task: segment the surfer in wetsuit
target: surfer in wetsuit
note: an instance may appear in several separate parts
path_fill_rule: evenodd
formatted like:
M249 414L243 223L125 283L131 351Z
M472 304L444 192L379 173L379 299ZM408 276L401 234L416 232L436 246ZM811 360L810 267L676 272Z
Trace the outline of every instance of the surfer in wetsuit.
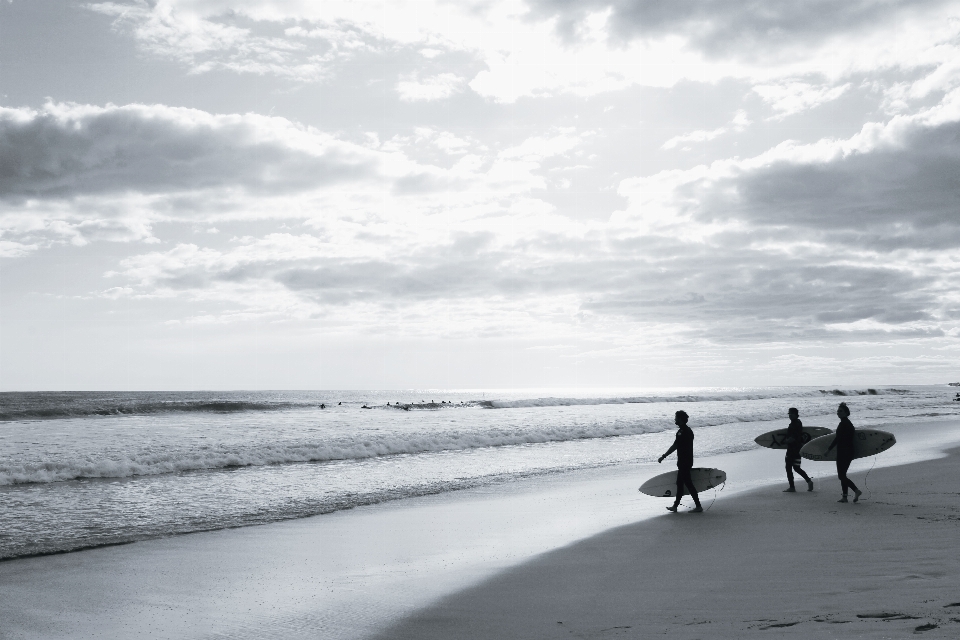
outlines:
M790 421L784 441L787 445L785 460L786 472L789 486L784 492L796 492L793 472L796 471L807 483L809 491L813 491L813 483L811 479L802 469L800 451L804 443L802 423L799 419L799 411L795 408L789 408L788 413Z
M850 411L846 404L841 402L837 410L837 414L840 419L835 438L828 448L827 453L836 446L837 452L837 471L842 490L842 498L837 502L844 503L848 502L848 488L853 489L855 496L852 502L857 502L862 493L846 475L854 456L855 440L855 427L849 419Z
M684 493L684 485L688 488L696 506L691 512L703 512L696 489L692 481L691 472L693 465L693 448L694 434L687 424L689 417L683 410L675 412L675 423L679 428L673 445L658 460L659 464L675 450L677 454L677 464L678 468L676 497L673 505L666 508L670 511L676 512Z

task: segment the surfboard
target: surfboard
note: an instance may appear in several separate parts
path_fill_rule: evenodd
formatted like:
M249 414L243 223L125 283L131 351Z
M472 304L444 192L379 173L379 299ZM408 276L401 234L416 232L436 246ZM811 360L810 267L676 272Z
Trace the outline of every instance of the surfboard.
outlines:
M677 488L677 477L678 471L676 470L658 475L646 481L638 490L644 494L656 497L675 497ZM712 468L692 468L691 477L695 488L699 492L718 486L726 481L726 475L724 471ZM683 493L687 493L686 487Z
M773 449L787 449L787 445L785 442L787 435L787 429L783 428L765 433L755 438L755 442L761 446ZM805 444L815 438L832 433L832 429L814 426L804 426L802 436L802 444Z
M855 444L854 453L854 459L878 454L892 447L896 442L895 436L891 433L879 430L867 429L856 429L854 440ZM802 457L817 461L835 461L837 457L837 451L836 447L827 454L827 450L836 435L832 433L814 439L804 445L800 452Z

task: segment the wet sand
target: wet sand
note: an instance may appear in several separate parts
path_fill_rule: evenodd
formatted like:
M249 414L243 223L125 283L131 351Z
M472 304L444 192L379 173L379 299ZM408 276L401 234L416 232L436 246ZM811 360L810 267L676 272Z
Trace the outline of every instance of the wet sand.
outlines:
M677 513L623 526L542 556L438 602L382 633L383 640L472 639L648 638L701 639L797 637L812 638L901 638L918 634L931 638L960 638L960 449L946 457L903 466L874 469L870 474L860 502L840 504L837 478L818 480L816 492L782 493L783 486L761 488L718 502L705 514Z

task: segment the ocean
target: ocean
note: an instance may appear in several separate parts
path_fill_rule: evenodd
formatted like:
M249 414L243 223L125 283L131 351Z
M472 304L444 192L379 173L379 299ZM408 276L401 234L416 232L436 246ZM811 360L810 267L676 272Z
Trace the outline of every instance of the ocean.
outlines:
M942 385L836 389L800 387L715 389L597 390L488 390L0 393L0 559L64 552L112 544L307 517L392 500L511 482L526 477L655 460L672 441L674 411L686 410L695 433L697 456L753 449L755 435L787 424L787 408L798 407L804 424L835 427L837 402L847 401L857 427L881 427L886 422L922 422L960 415L957 388Z

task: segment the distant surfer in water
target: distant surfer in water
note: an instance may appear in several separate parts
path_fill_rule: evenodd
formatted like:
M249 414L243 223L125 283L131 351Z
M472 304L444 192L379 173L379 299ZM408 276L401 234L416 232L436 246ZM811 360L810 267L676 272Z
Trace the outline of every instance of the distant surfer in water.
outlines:
M796 492L793 472L796 471L807 483L809 491L813 491L813 483L810 477L801 469L801 461L800 450L804 444L802 423L799 419L799 411L795 408L789 408L788 413L790 421L784 441L787 445L785 460L786 472L789 486L784 492Z
M677 463L678 469L676 498L674 504L666 509L675 513L684 494L684 486L687 487L696 505L692 512L703 512L696 489L692 481L691 472L693 465L693 448L694 434L687 424L689 417L683 410L675 412L675 423L679 428L673 445L658 460L659 464L673 452L677 452Z
M855 439L855 427L849 419L850 411L846 404L841 402L837 410L837 414L840 419L835 438L828 448L827 453L836 446L837 452L837 471L842 490L842 498L837 502L844 503L848 502L848 488L853 490L855 495L852 502L857 502L862 493L847 476L847 471L854 457Z

